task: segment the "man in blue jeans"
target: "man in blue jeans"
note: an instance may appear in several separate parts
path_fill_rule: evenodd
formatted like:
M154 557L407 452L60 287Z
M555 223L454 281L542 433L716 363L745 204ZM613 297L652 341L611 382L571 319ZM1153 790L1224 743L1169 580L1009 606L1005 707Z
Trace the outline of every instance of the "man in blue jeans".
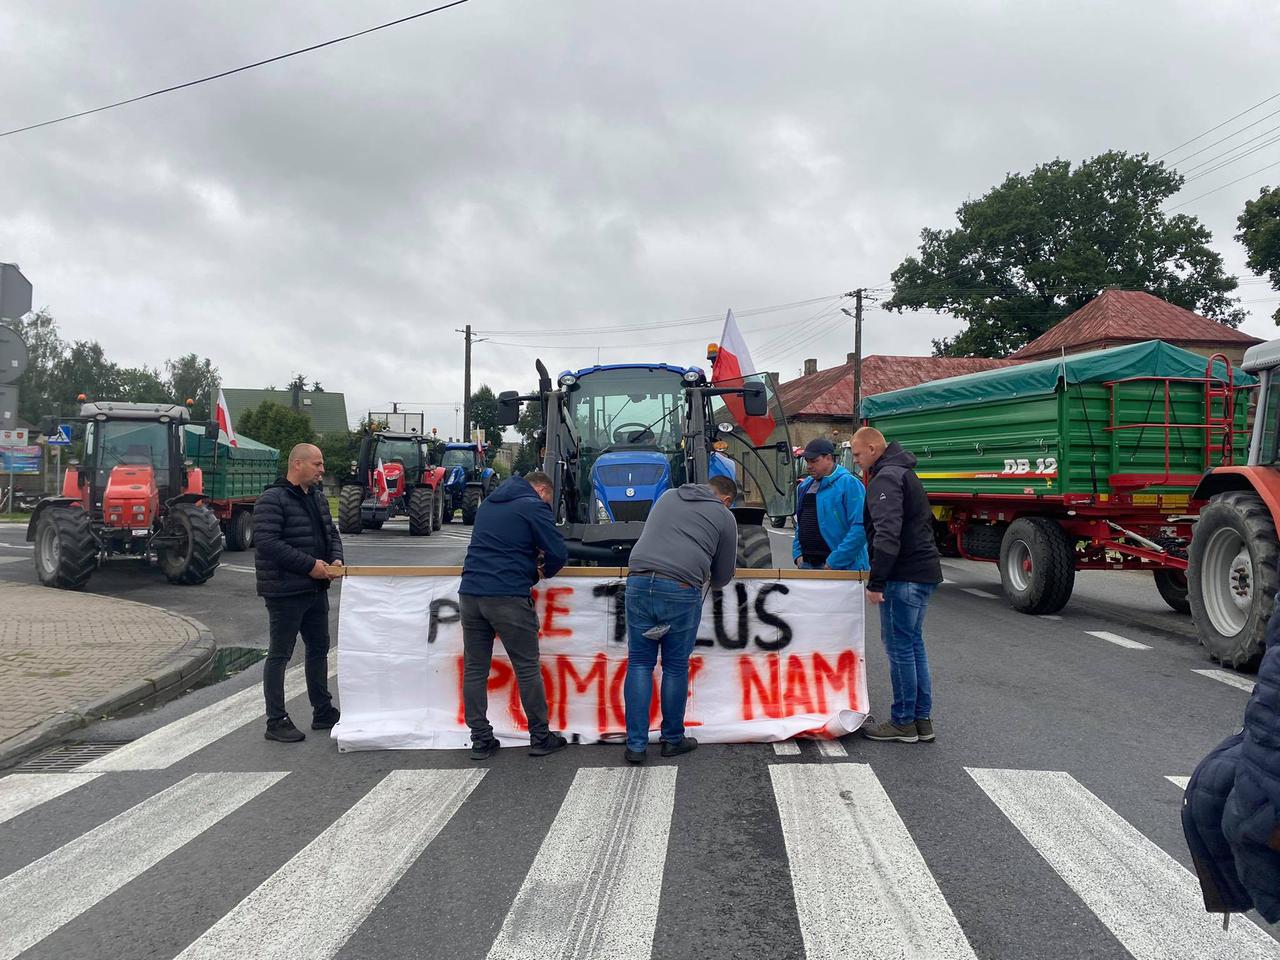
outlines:
M864 570L868 568L867 542L864 525L865 491L861 481L835 462L835 448L830 440L821 437L810 441L804 449L803 456L810 476L798 487L793 556L796 566L808 569Z
M648 742L654 668L661 653L662 677L660 690L662 757L678 756L696 749L697 740L684 734L684 718L688 696L688 669L700 619L705 583L720 589L733 579L737 548L737 526L729 507L738 493L734 481L717 475L704 484L687 484L663 494L653 507L630 557L625 602L628 642L628 661L624 690L627 741L625 759L633 764L644 762Z
M933 741L931 681L923 635L924 620L929 600L942 579L940 558L933 532L933 516L924 488L914 471L917 459L895 442L888 445L880 431L865 426L855 433L851 446L853 455L869 479L864 520L872 552L866 600L880 605L882 638L889 659L893 698L890 721L863 727L863 735L870 740L906 742Z

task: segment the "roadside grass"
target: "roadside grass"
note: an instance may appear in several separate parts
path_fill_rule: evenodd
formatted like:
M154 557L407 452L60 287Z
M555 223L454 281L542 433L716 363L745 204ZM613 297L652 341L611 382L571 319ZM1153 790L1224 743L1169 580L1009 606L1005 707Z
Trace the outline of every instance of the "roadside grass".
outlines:
M338 514L338 497L334 496L327 496L331 517L337 518Z

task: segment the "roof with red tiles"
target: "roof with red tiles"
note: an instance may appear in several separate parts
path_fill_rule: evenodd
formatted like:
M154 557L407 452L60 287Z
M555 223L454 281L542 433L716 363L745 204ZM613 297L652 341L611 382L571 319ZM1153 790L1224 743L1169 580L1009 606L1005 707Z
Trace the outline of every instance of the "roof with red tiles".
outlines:
M1247 346L1263 341L1144 292L1109 290L1104 291L1086 305L1065 318L1044 334L1012 355L1011 359L1024 362L1056 356L1063 352L1074 353L1106 347L1157 339L1185 347L1224 347Z

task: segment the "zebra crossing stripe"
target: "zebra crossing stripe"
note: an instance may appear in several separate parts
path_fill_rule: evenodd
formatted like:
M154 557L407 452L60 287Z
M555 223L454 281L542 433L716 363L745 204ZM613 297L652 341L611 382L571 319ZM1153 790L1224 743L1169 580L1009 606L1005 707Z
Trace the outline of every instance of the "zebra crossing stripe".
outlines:
M97 778L100 774L71 772L54 774L12 774L0 780L0 823L4 823L30 809Z
M263 960L303 957L322 960L333 957L437 835L484 776L484 770L395 770L386 776L358 802L179 955L179 960L221 960L228 957L252 957Z
M1145 650L1153 649L1150 646L1107 631L1085 631L1088 635L1128 649Z
M612 960L650 960L675 794L677 771L673 766L634 769L580 768L488 955L489 960L568 960L606 957Z
M5 906L5 921L0 926L0 960L11 960L128 883L287 775L283 772L195 774L157 794L0 881L0 902Z
M104 756L83 765L79 770L90 772L117 772L164 769L217 741L245 724L266 715L261 684L255 684L170 723ZM285 675L285 700L289 700L306 693L304 668L300 666L287 671ZM328 676L332 680L337 674L332 670Z
M826 757L832 758L847 757L848 755L846 749L843 744L835 740L818 740L817 743L820 754Z
M801 753L800 745L793 740L773 742L773 747L775 754L780 756L797 755Z
M1198 883L1191 873L1065 772L968 769L971 776L1036 850L1108 928L1136 960L1166 960L1189 957L1205 960L1256 960L1280 958L1280 944L1243 916L1235 918L1229 931L1223 931L1220 917L1206 913Z
M973 960L975 955L911 836L869 764L778 764L769 767L791 871L796 908L807 960L843 960L850 957L918 957L933 960Z
M1209 669L1196 669L1191 672L1208 678L1213 679L1252 694L1256 683L1249 678L1241 675L1223 670Z
M1166 779L1176 786L1185 791L1189 783L1190 777L1184 776L1167 776Z

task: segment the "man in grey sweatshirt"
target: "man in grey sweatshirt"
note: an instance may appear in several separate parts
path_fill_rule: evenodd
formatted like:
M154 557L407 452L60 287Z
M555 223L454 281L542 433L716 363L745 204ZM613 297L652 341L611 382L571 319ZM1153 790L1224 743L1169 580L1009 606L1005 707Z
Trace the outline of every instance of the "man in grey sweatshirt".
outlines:
M716 476L704 484L686 484L662 494L650 512L640 538L630 555L625 604L628 639L628 665L623 689L627 732L626 760L633 763L644 762L648 743L653 671L661 653L662 677L660 696L662 757L678 756L696 748L697 740L684 734L684 717L688 694L688 667L700 619L705 584L720 589L733 579L737 548L737 526L729 507L736 497L736 484L729 478Z

